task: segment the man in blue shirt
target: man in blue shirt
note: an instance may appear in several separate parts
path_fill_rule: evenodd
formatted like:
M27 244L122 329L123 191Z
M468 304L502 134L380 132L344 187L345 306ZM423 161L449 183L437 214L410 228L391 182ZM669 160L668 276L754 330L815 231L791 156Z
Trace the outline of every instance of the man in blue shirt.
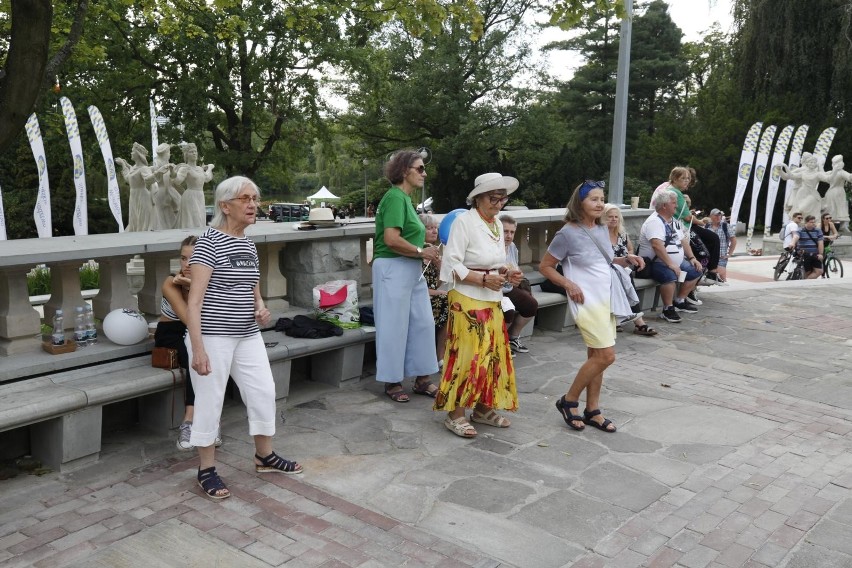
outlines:
M819 278L823 271L822 261L823 257L823 234L820 228L816 226L816 220L814 215L809 215L805 217L805 225L799 229L799 237L796 245L798 249L804 251L804 267L806 274L806 279L812 279Z

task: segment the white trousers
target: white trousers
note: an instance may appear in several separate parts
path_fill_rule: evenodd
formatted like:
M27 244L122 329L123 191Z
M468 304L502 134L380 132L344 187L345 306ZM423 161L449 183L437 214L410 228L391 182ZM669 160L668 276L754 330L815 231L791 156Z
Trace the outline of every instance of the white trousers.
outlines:
M261 334L257 333L247 338L223 336L202 336L203 341L210 363L211 373L205 376L198 375L196 371L190 368L190 375L195 393L195 407L190 442L195 447L206 447L213 444L218 431L225 391L229 375L233 378L239 388L241 396L246 406L249 424L249 432L252 436L257 435L273 436L275 432L275 389L269 361ZM193 356L191 344L188 335L185 340L190 363Z

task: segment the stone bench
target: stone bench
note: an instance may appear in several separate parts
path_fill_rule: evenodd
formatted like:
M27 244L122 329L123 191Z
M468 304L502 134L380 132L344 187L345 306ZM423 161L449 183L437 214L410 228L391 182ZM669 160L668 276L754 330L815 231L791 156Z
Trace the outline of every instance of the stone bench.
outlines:
M0 384L0 432L29 427L30 453L55 470L66 471L96 461L100 453L104 406L128 400L138 400L138 425L156 432L165 432L181 422L184 411L183 380L180 373L151 367L149 353L127 359L106 361L88 366ZM267 349L278 399L288 397L292 360L310 357L311 379L336 386L361 378L365 345L375 340L374 328L365 327L344 331L342 336L319 339L288 338L283 332L267 331L262 333L263 341L277 344Z
M537 271L524 272L532 286L533 295L539 303L539 307L535 317L535 325L544 329L560 332L573 327L575 323L568 305L567 297L562 294L542 291L540 285L546 279ZM656 310L659 303L659 288L656 282L650 279L635 278L634 282L642 310Z

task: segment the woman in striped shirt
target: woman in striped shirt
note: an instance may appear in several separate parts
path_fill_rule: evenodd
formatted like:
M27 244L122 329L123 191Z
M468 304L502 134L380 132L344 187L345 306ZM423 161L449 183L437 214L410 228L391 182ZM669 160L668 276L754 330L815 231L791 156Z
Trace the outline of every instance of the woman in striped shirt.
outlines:
M190 262L192 284L188 300L188 352L191 363L191 376L195 393L195 413L190 441L199 451L198 483L209 497L220 500L231 495L215 469L215 441L228 375L232 376L239 389L247 410L250 433L256 442L255 465L257 473L272 472L290 474L302 473L299 463L283 459L272 451L272 437L275 432L275 390L271 370L259 326L266 326L271 318L259 292L259 260L254 243L245 236L245 229L256 221L259 197L258 187L249 179L237 176L225 180L218 185L215 195L216 212L209 227L196 243Z

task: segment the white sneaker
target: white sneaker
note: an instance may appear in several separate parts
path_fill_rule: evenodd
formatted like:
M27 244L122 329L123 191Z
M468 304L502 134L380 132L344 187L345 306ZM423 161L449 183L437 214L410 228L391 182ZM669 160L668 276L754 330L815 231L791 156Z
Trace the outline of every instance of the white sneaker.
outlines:
M192 422L186 421L179 426L179 435L176 444L177 449L184 451L190 451L193 447L190 442Z

